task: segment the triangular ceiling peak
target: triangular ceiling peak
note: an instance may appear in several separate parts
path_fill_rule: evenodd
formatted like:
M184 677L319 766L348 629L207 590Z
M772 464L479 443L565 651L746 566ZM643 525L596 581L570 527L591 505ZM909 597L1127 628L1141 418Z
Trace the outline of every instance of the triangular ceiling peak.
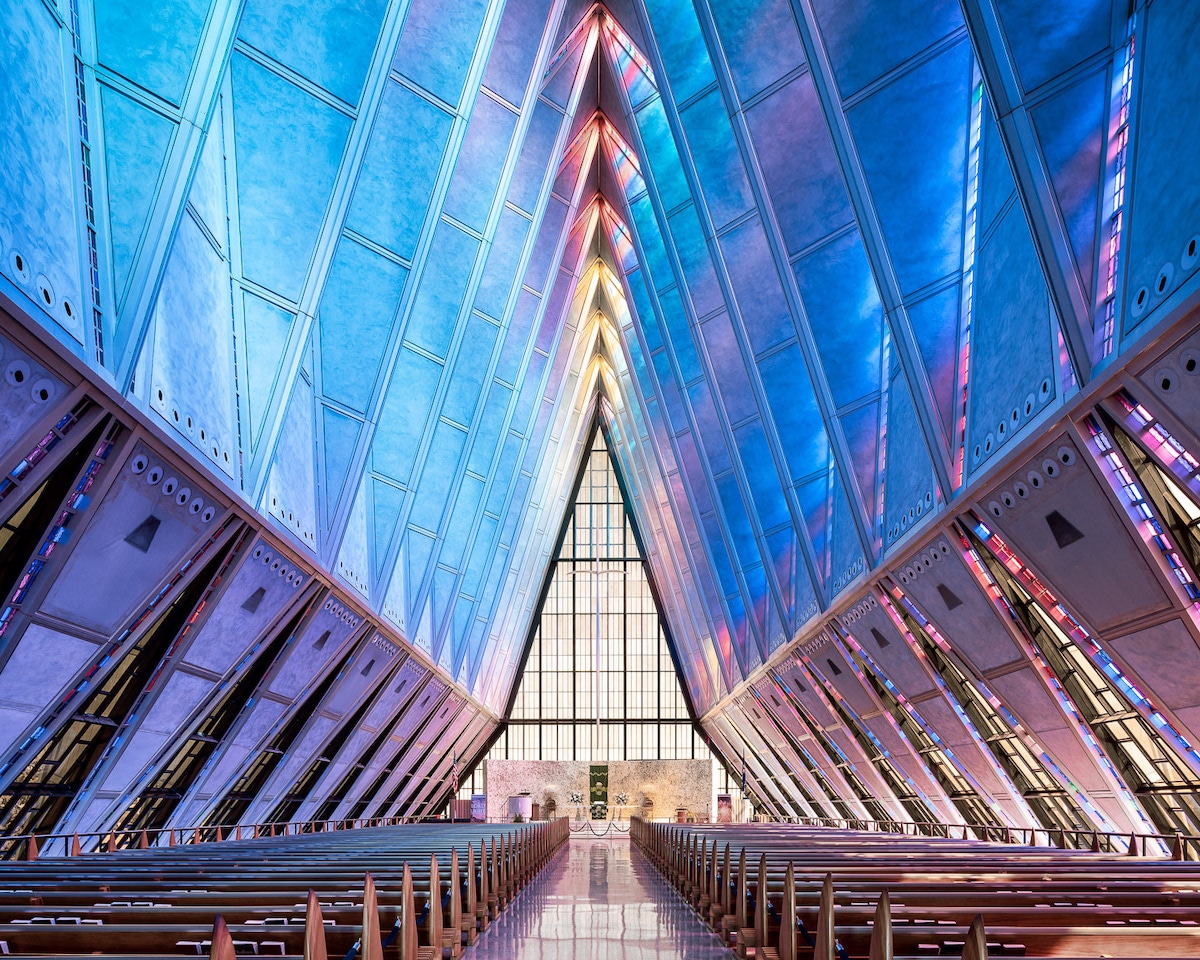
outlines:
M49 280L42 307L61 301L75 350L274 525L276 533L336 577L339 557L370 612L420 636L490 706L506 698L593 418L603 416L696 709L707 710L924 529L1048 416L1088 374L1078 298L1092 278L1153 275L1195 232L1161 238L1163 256L1109 233L1135 214L1105 220L1124 172L1115 135L1137 144L1153 111L1123 111L1102 76L1144 76L1098 13L1097 46L1066 46L1038 62L1008 23L982 37L953 4L899 24L880 0L863 5L759 3L750 17L738 4L656 0L488 2L441 17L442 4L386 3L355 28L292 3L245 15L236 0L215 0L201 35L164 20L159 39L181 57L169 83L132 54L146 21L137 5L121 5L122 30L97 29L100 6L81 10L81 32L105 41L82 54L86 73L103 61L86 105L100 131L152 130L153 136L99 137L89 169L104 171L87 226L70 198L93 195L78 164L1 184L7 243L37 268L18 287ZM78 112L71 85L35 83L70 41L54 17L12 69L42 99L13 119L15 151L35 158L72 155L47 141L67 128L31 120ZM1106 351L1120 352L1192 275L1184 268L1132 327L1116 291ZM1032 104L990 104L988 90L1037 90ZM1031 37L1050 21L1026 10ZM72 252L93 228L90 257ZM75 328L85 314L97 327L85 338Z

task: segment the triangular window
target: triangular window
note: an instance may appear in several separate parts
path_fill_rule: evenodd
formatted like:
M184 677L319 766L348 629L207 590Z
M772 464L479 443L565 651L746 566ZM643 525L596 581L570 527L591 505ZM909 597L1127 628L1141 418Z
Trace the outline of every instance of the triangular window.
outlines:
M599 761L710 758L708 747L695 732L669 647L669 638L604 432L595 429L556 554L550 564L542 608L533 626L528 655L509 711L508 726L489 754L491 758Z

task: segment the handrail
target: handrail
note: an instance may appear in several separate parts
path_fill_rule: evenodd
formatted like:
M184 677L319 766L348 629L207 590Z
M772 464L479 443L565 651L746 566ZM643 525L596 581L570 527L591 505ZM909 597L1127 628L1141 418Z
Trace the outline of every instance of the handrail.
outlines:
M788 817L773 818L771 822L790 823L839 829L884 832L915 836L939 837L947 839L974 839L986 842L1085 850L1126 855L1150 855L1151 845L1158 845L1160 855L1179 860L1200 860L1200 837L1185 834L1121 833L1053 827L1017 827L982 824L878 820L850 818Z
M123 850L239 840L407 824L421 822L450 822L434 817L377 817L354 819L294 821L280 823L218 824L76 833L34 834L0 836L0 860L29 859L48 856L67 857L85 854L108 853ZM30 840L34 842L30 857Z

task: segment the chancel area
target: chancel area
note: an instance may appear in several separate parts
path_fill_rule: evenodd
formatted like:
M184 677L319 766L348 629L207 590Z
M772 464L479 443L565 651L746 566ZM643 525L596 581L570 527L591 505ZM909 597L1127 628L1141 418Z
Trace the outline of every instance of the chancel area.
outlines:
M0 954L16 957L273 956L362 960L1078 958L1200 957L1200 98L1200 7L1192 0L8 0L0 8Z
M508 815L509 805L529 817L535 807L545 814L597 820L663 817L715 819L717 787L732 812L729 777L694 726L668 641L669 624L663 616L604 432L597 424L584 457L517 684L513 688L507 726L467 784L460 785L460 802L483 794L489 818Z

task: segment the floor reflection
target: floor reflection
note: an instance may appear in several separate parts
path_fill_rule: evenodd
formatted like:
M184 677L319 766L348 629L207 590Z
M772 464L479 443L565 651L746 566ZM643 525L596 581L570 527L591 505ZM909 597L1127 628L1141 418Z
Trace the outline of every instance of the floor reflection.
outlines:
M731 955L627 839L574 839L519 896L512 906L464 954L463 960L610 960L666 960L685 957L689 960L725 960Z

